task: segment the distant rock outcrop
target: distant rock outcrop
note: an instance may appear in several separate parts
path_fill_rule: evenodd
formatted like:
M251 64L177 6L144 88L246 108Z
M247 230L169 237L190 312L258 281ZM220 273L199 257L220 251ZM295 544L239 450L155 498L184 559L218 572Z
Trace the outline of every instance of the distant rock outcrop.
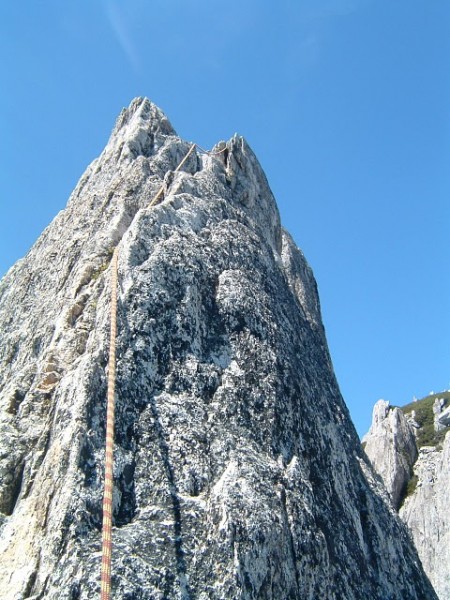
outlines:
M434 429L438 432L443 431L450 427L450 406L446 406L444 398L436 398L433 405L434 421Z
M372 425L368 433L363 439L363 443L365 451L376 471L382 478L394 506L398 509L404 494L405 488L412 475L412 470L418 454L414 433L408 423L406 418L400 409L391 407L388 402L380 399L374 407Z
M410 404L402 409L390 407L388 402L380 401L375 405L372 426L363 440L364 448L376 471L381 476L394 504L399 510L400 516L409 528L425 570L441 600L450 600L450 518L448 509L450 484L450 437L447 420L449 392L438 395L434 395Z
M82 177L65 208L44 232L28 254L11 269L0 283L0 593L1 600L33 599L70 600L95 598L99 591L101 521L110 294L110 251L119 244L119 263L113 555L113 597L128 600L213 599L436 600L407 533L363 452L336 383L326 343L314 277L302 254L281 226L277 207L261 167L244 139L237 136L215 148L224 152L214 157L194 152L179 173L173 171L190 146L177 136L163 113L146 99L136 99L120 116L107 146ZM150 210L147 206L164 181L164 201Z

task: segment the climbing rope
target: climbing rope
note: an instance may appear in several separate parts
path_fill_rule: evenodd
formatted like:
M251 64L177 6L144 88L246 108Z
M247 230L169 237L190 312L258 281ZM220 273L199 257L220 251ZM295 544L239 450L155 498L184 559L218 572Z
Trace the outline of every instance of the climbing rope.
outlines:
M201 152L210 156L215 156L220 154L227 150L226 146L222 149L218 151L214 152L205 150L197 144L193 143L187 153L181 161L177 167L174 172L178 172L187 160L195 148L197 147ZM163 183L154 197L148 206L149 208L155 205L163 193L164 191L164 183Z
M175 170L175 172L178 172L183 165L187 160L197 145L195 144L196 143L192 144L189 150L182 160L181 161ZM152 200L148 206L148 208L149 208L155 205L163 193L164 191L164 183L163 183L157 193Z
M101 575L101 600L111 600L111 575L112 541L113 488L113 468L115 400L116 358L117 312L118 255L120 250L118 244L114 251L111 263L110 345L109 352L107 398L106 436L104 472L103 516L102 529L102 552ZM214 156L226 151L226 147L216 152L207 152L194 143L180 162L174 172L178 172L197 146L201 152ZM165 190L163 184L148 206L149 208L155 205Z
M110 318L110 339L108 373L107 404L106 439L105 452L105 465L103 511L102 536L101 592L101 600L110 600L111 578L112 529L113 499L113 461L114 439L115 387L116 352L117 314L118 246L114 249L111 265L111 295Z
M196 146L200 151L202 153L206 154L210 156L215 156L219 155L223 153L227 150L227 146L226 145L220 150L214 152L203 149L202 147L197 144L195 144Z

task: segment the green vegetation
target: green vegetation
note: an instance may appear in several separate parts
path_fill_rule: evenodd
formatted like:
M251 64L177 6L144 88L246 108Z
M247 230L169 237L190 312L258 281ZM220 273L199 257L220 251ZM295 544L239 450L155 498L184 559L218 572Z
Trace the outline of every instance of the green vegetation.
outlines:
M413 494L416 489L418 483L418 479L417 475L413 474L406 485L404 487L402 491L399 503L399 508L403 505L406 499L407 498Z
M436 394L432 394L421 399L401 407L401 409L405 415L415 412L415 420L420 427L417 433L417 444L419 448L423 446L435 446L440 444L443 440L448 430L448 428L436 433L434 427L434 420L433 405L436 399L440 398L444 399L444 406L447 407L450 403L450 392L443 392Z
M107 262L103 264L95 270L93 272L91 278L91 280L96 281L100 276L107 268L109 264L108 262Z
M406 489L405 498L408 497L413 494L417 486L418 481L418 477L414 474L409 480L407 484Z
M112 246L108 248L106 260L96 269L93 272L90 279L96 281L100 276L108 267L111 261L114 251L114 247Z

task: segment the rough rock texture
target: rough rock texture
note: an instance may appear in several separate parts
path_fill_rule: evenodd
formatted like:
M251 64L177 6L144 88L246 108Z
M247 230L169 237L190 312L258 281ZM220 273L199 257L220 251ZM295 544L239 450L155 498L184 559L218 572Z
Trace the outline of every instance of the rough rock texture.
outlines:
M450 427L450 406L445 407L445 401L441 398L437 398L434 403L433 407L434 419L434 427L435 431L442 431L449 427Z
M363 440L364 448L375 469L381 477L395 504L399 509L400 516L407 525L413 538L424 568L440 600L450 600L450 521L448 508L450 483L450 434L447 434L442 446L424 446L417 450L414 440L420 433L420 427L414 418L414 414L404 415L401 409L389 407L389 403L381 400L374 407L372 426ZM432 411L439 416L446 413L441 405L438 411ZM438 419L434 419L436 430L440 430Z
M414 467L414 476L418 479L413 493L406 498L400 510L400 515L412 532L414 541L424 568L441 600L450 600L450 529L449 506L450 474L450 434L447 434L441 450L431 447L424 447L420 449L418 459Z
M365 451L377 473L381 476L394 505L398 509L405 492L405 488L412 475L412 469L418 455L415 436L403 412L398 408L391 407L387 401L379 400L374 407L371 427L367 435L362 440Z
M435 599L407 533L363 454L335 380L323 330L315 281L303 256L280 226L278 210L261 168L245 141L237 136L217 147L226 151L215 157L193 154L178 175L172 171L190 146L178 138L163 114L146 99L137 99L121 114L106 149L81 178L66 207L47 228L27 256L10 270L0 284L0 446L0 501L3 523L0 533L0 598L92 599L99 590L101 505L105 430L105 403L109 316L109 262L112 248L120 241L113 587L115 598L134 599ZM163 203L150 210L146 207L164 178L166 189Z

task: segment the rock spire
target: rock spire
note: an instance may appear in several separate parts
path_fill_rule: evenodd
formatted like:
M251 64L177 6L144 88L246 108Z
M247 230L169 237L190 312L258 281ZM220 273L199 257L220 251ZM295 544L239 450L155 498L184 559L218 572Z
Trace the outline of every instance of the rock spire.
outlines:
M190 146L178 137L164 114L147 99L138 98L122 112L104 152L87 168L64 209L42 234L28 254L11 269L0 283L0 596L5 600L24 598L55 600L93 599L99 593L102 497L110 292L108 278L112 251L119 244L119 261L112 597L125 599L256 599L393 600L436 599L407 533L363 453L334 376L321 319L317 289L311 269L281 224L277 207L263 171L245 140L237 135L216 147L225 151L216 157L194 152L178 174L173 171ZM151 210L146 207L164 181L164 200Z

